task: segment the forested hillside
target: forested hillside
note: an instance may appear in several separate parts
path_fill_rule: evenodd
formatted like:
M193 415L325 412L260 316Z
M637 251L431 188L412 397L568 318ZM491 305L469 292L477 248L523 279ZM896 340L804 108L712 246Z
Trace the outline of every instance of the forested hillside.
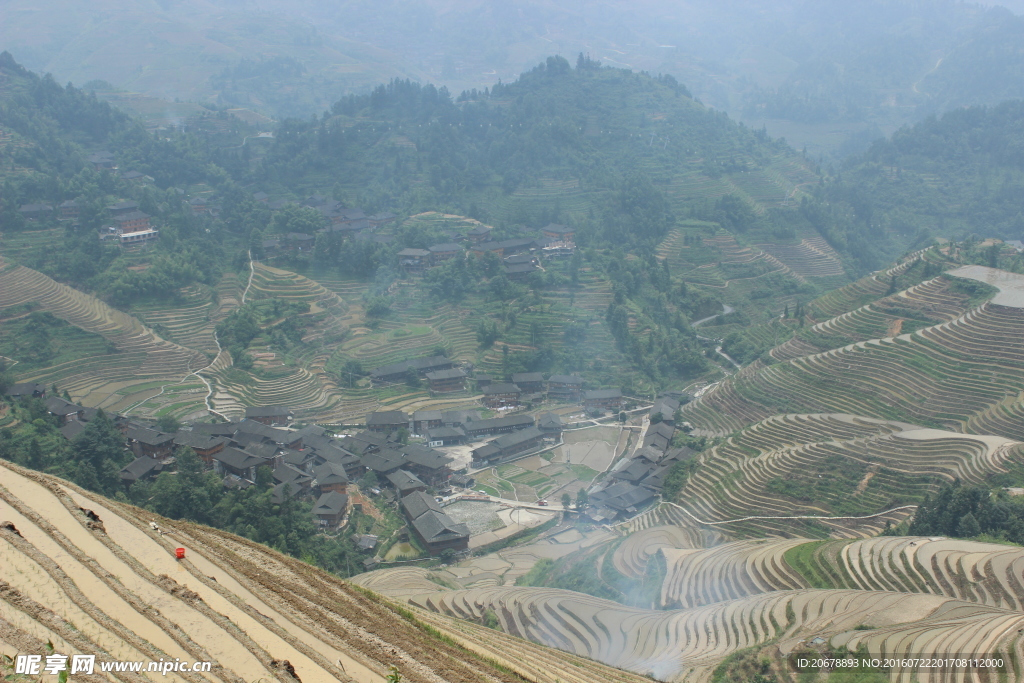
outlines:
M974 107L952 111L939 118L930 118L910 128L901 129L889 139L876 142L864 156L850 160L825 187L819 197L854 218L874 226L877 232L910 233L926 230L937 236L963 237L973 234L1017 240L1024 237L1024 137L1024 101L1014 100L991 107Z
M183 128L149 133L137 122L79 90L37 77L3 55L0 166L3 177L4 256L131 312L162 336L215 356L215 327L235 363L217 380L244 405L266 400L278 384L309 387L289 400L340 416L367 406L354 380L377 364L401 359L386 351L399 338L407 355L443 350L492 371L592 372L597 383L644 393L732 369L712 348L718 338L742 363L790 337L792 329L771 321L792 311L796 323L802 304L941 234L960 236L995 225L1012 237L1019 210L1016 127L1020 105L957 112L904 131L829 178L793 149L702 105L676 79L608 68L580 54L575 64L553 56L514 82L454 96L444 89L398 80L337 102L319 118L283 120L270 138L216 108ZM432 269L418 282L398 267L398 251L440 244L480 222L492 225L491 240L534 236L548 222L569 225L581 250L524 279L507 278L500 262L469 256ZM309 202L318 196L371 213L393 211L398 222L371 239L343 238ZM124 251L95 235L126 200L149 216L161 237L144 252ZM25 205L73 202L79 207L76 223L26 217ZM253 270L252 295L262 300L239 312L252 255L278 268ZM264 245L308 234L312 248L274 256ZM259 346L283 359L282 369L254 367L249 352ZM733 311L712 323L703 341L689 323L721 310ZM227 324L252 323L241 336L222 324ZM116 172L95 161L106 153Z

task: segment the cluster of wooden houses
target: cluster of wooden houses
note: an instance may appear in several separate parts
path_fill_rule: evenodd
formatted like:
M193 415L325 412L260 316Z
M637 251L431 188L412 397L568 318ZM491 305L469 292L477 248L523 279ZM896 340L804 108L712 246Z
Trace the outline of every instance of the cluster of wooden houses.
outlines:
M579 376L554 374L545 379L541 372L512 374L510 382L494 382L489 376L481 374L476 375L477 385L483 396L482 401L485 406L492 409L502 409L515 408L526 402L537 402L545 399L568 403L581 403L587 412L606 411L620 411L624 403L624 398L620 389L602 389L584 390L584 380Z
M575 249L575 229L562 225L551 224L541 229L541 236L503 240L491 239L492 228L481 224L463 233L452 235L449 241L424 248L408 247L397 253L399 267L409 273L421 273L429 268L438 266L457 256L468 254L481 258L488 253L493 253L502 259L502 274L513 280L522 280L541 268L538 257L543 256L552 258L572 256Z
M367 431L335 438L316 425L295 429L285 428L293 419L290 411L280 406L248 408L244 421L221 423L197 423L173 433L164 433L152 424L118 415L112 416L114 424L124 436L126 448L136 457L119 474L126 487L176 468L175 452L184 447L192 449L211 471L216 473L227 488L248 488L256 483L258 469L266 466L273 476L272 501L281 502L287 494L316 501L312 513L323 527L337 527L349 511L348 483L373 471L383 496L398 501L414 494L447 487L452 474L450 456L423 445L399 443L395 432L383 433ZM46 385L34 383L15 384L7 393L14 398L33 397L43 401L48 413L56 419L64 436L74 442L99 411L48 394ZM461 540L452 536L452 530L462 532L462 528L449 523L439 526L433 518L418 523L410 518L411 528L420 535L424 546L434 553L449 547L466 547L468 530Z
M400 411L380 411L369 414L366 421L368 432L380 434L393 434L403 429L426 438L430 447L450 446L491 439L472 451L473 467L484 467L519 458L534 452L546 443L557 442L564 425L556 413L546 413L538 418L522 413L492 418L481 418L479 411L465 410L441 411L425 410L410 414Z
M609 476L588 495L589 506L585 513L593 522L606 524L635 514L654 501L661 492L666 478L675 464L693 459L695 453L687 447L673 448L671 444L676 431L675 416L681 404L675 397L662 397L657 400L649 411L651 422L645 434L643 444L634 451L631 457L620 460L612 469Z
M526 403L536 403L548 400L564 403L581 404L589 414L623 409L625 398L620 389L598 389L584 390L584 378L574 375L553 374L546 378L539 372L513 373L508 381L496 381L489 374L477 372L471 378L469 371L451 359L438 355L397 362L375 368L370 371L370 378L375 385L381 386L408 381L413 376L425 380L432 394L443 394L467 391L471 379L482 396L482 404L487 408L495 410L515 409Z

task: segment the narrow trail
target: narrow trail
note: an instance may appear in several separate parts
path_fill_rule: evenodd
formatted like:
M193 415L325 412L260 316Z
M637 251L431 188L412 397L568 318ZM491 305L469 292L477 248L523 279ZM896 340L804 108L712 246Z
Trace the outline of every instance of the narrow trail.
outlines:
M516 502L520 502L518 496L514 483L503 478L498 472L497 467L492 467L492 472L496 478L500 481L506 482L512 487L512 491L515 498Z
M798 520L802 519L819 520L847 520L870 519L901 510L917 509L918 505L910 505L900 506L869 515L857 516L832 516L812 515L790 516L749 516L735 519L716 521L709 521L701 520L680 505L665 500L664 503L675 507L699 524L714 526L753 520Z
M199 373L204 369L214 366L224 352L219 340L216 329L214 327L213 336L218 352L214 359L205 367L197 370L188 372L182 379L176 382L170 382L161 386L160 391L156 394L140 401L126 409L123 413L126 417L133 410L143 404L164 394L167 387L179 385L185 382L189 377L196 376L205 386L208 392L204 398L205 409L210 413L230 422L230 418L222 413L214 409L211 400L215 390L209 380ZM251 286L254 274L254 267L250 250L249 255L250 274L246 288L243 292L241 303L244 305L247 294Z
M691 323L691 327L695 328L703 324L722 316L726 315L735 311L735 309L727 304L723 304L723 312L701 319Z
M939 58L935 66L914 83L912 85L912 91L917 94L920 94L920 90L918 89L918 85L928 76L932 73L936 71L942 63L944 59L944 57Z
M254 274L254 262L251 256L251 249L248 253L249 257L250 274L247 285L243 293L241 301L241 305L245 304L247 295L252 283L253 278Z

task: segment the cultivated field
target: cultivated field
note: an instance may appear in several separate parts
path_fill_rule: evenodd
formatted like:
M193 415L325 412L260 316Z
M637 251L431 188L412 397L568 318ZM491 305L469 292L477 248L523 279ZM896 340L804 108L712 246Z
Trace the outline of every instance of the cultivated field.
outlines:
M640 683L640 677L512 639L490 629L425 613L399 614L381 597L358 589L326 573L249 541L204 527L169 520L89 494L66 482L0 462L0 556L4 569L0 585L0 652L45 653L48 639L57 653L96 654L98 659L213 661L211 674L185 673L171 679L194 681L350 681L382 683L393 665L407 681L571 681L578 683L600 680ZM116 675L123 681L164 680L163 676ZM175 547L186 548L185 560L174 560Z

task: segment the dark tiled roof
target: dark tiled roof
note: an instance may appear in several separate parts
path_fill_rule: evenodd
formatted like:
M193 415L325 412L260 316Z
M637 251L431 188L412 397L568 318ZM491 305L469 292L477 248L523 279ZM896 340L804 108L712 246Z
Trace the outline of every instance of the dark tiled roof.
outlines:
M332 491L323 494L319 497L312 511L314 515L335 516L344 511L348 503L348 496L338 492Z
M34 393L42 393L46 391L46 386L40 383L28 382L15 384L9 387L6 393L13 397L17 397L27 395L31 395Z
M366 422L367 426L374 425L387 425L404 424L408 423L408 415L401 411L377 411L367 415Z
M454 243L444 243L431 246L427 249L432 253L443 253L460 251L463 249L461 245Z
M513 415L497 418L492 418L481 420L475 420L465 425L467 430L475 433L493 431L508 427L523 427L532 425L536 422L533 417L529 415L522 414L520 415Z
M440 440L447 438L461 438L466 436L465 432L462 428L454 427L433 427L428 429L427 432L428 437L431 441Z
M62 434L68 441L72 441L85 430L85 425L81 422L77 420L72 420L62 427L60 430Z
M410 519L414 520L429 511L442 512L442 510L433 498L422 492L417 491L406 496L401 499L401 505Z
M463 523L456 523L443 512L430 511L413 520L413 525L416 530L427 543L437 543L469 537L469 527Z
M286 417L291 415L291 411L287 408L283 406L256 406L256 407L246 407L246 418L265 417Z
M266 459L245 452L232 447L227 447L218 453L213 455L213 458L234 469L239 470L243 470L255 466L269 465Z
M530 382L543 382L543 373L535 372L533 373L517 373L512 375L512 382L515 384Z
M428 380L433 381L448 379L465 378L468 374L461 368L454 368L449 369L427 372L425 376Z
M128 439L150 446L164 446L174 443L175 435L163 433L148 429L129 429L126 435Z
M203 450L207 450L215 447L219 444L225 442L225 438L222 437L218 438L205 434L192 431L178 431L174 436L174 444L180 446L186 446Z
M485 395L490 395L516 393L521 393L520 387L512 383L499 383L497 384L491 384L483 388L482 393Z
M615 398L622 398L622 393L620 389L598 389L596 390L591 390L584 392L584 400L595 400Z
M567 234L574 233L575 229L564 225L551 223L543 228L542 231L557 234Z
M55 396L51 396L45 400L45 406L50 414L62 416L76 414L84 409L82 407Z
M535 426L524 429L515 431L501 436L490 443L503 450L530 440L543 436L542 432Z
M158 460L146 456L137 458L121 470L120 475L122 480L131 481L136 481L159 469L161 464Z
M548 380L549 383L564 384L569 384L582 386L583 382L583 378L573 375L551 375Z
M413 474L405 470L400 469L387 475L388 480L398 491L405 491L420 487L427 486L420 479Z
M327 462L314 468L313 471L319 485L331 485L344 483L347 484L349 480L343 466L337 463Z

